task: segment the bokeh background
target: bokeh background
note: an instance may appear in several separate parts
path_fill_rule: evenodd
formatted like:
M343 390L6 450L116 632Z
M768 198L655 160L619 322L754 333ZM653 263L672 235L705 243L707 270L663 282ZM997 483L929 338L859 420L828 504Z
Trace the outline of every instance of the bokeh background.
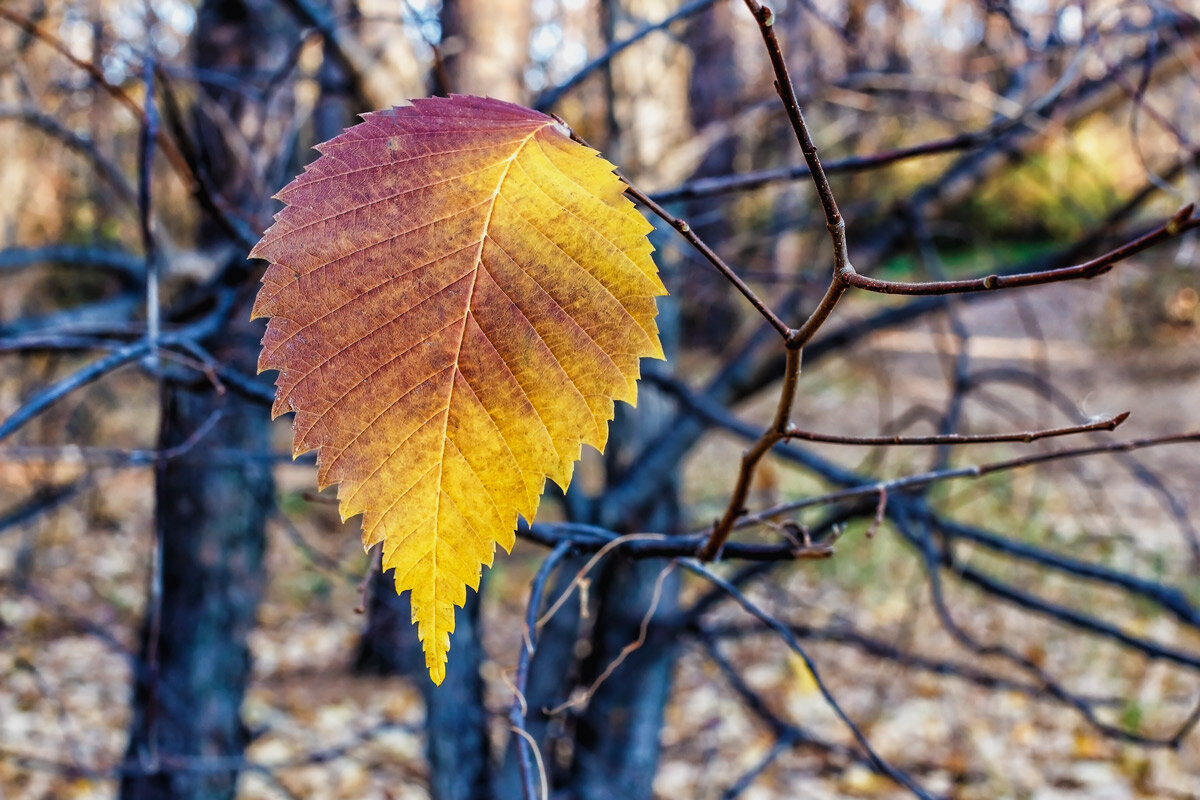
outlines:
M633 0L9 0L0 7L0 748L0 798L515 798L508 716L530 582L547 550L526 540L494 567L451 652L478 680L467 693L432 698L398 608L328 492L317 493L311 458L292 462L287 420L268 421L269 377L253 374L258 329L244 321L260 268L244 256L275 210L269 197L360 112L446 91L494 96L555 112L700 234L794 325L817 303L829 279L828 235L752 17L740 2ZM1128 453L1108 453L933 485L919 496L941 519L996 538L936 531L938 596L918 537L890 516L875 526L876 501L791 518L837 544L832 559L716 568L795 633L832 693L881 755L939 797L1047 799L1200 798L1200 734L1190 731L1200 700L1200 451L1194 441ZM1200 10L1192 0L789 0L774 9L791 75L847 222L851 257L862 272L899 281L962 277L1075 263L1136 238L1200 196ZM1192 233L1138 254L1097 279L952 300L852 294L808 352L794 419L804 429L851 436L1040 430L1131 411L1119 432L1060 441L939 448L803 445L821 463L884 479L1106 441L1170 435L1200 428L1200 243ZM655 720L647 739L619 741L605 769L628 778L625 798L911 797L858 751L803 660L728 600L664 643L651 637L593 703ZM619 532L700 530L724 510L745 441L732 427L688 416L688 393L707 392L732 419L764 426L773 412L780 351L748 304L662 224L653 241L673 298L662 305L671 361L651 366L638 415L623 410L609 455L588 454L568 497L549 496L538 519L589 521ZM662 608L617 611L603 600L629 580L653 587L665 564L648 560L627 573L600 564L588 598L564 605L574 615L546 706L577 702L542 719L538 734L555 797L615 797L580 755L613 732L588 716L589 685L647 618L688 611L711 587L674 572ZM781 457L764 463L751 490L752 510L837 489L828 471ZM490 747L490 788L430 788L453 764L428 749L441 738ZM632 478L658 481L654 504L620 505ZM175 682L218 701L147 700ZM186 791L160 776L159 745L191 783ZM675 453L647 476L635 468L658 452ZM739 534L768 543L801 528Z

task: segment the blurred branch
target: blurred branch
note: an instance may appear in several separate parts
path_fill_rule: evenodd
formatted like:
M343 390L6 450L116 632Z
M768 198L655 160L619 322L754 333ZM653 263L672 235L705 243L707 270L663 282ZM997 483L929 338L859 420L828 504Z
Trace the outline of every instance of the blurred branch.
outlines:
M89 475L71 482L57 486L40 488L27 500L0 514L0 534L38 518L42 515L72 500L83 490L90 487L92 482Z
M700 13L716 3L716 0L693 0L681 6L678 10L656 23L646 25L629 37L615 43L598 56L587 63L569 78L558 85L542 92L533 103L533 108L547 113L558 103L561 98L593 73L607 65L614 57L654 32L668 27L678 21Z
M120 367L138 359L149 353L150 347L147 342L141 341L123 347L90 363L69 376L37 392L12 414L0 423L0 441L6 438L60 399Z
M918 532L907 517L900 515L896 521L902 533L918 550L924 563L932 600L943 628L963 646L980 656L996 656L1015 664L1038 678L1052 695L1075 708L1087 722L1106 736L1147 746L1177 747L1182 738L1197 724L1196 712L1191 713L1171 736L1164 738L1144 736L1104 722L1096 716L1091 704L1084 699L1069 692L1033 661L1006 645L988 645L979 643L955 621L944 598L939 563L951 574L975 583L995 596L1014 601L1032 610L1047 614L1052 618L1100 634L1134 648L1153 658L1163 658L1195 669L1200 668L1200 659L1125 633L1111 625L1057 604L1046 602L1010 588L999 582L986 579L973 569L955 561L947 545L938 553L928 531Z
M851 648L871 657L882 659L903 667L963 681L990 690L1018 693L1032 698L1062 700L1040 685L992 672L968 663L930 657L904 650L881 638L867 634L847 623L837 622L823 626L791 622L787 625L797 637L807 641L831 643ZM734 640L763 635L761 628L743 624L707 624L695 623L695 627L702 641ZM1127 700L1119 696L1085 698L1094 705L1119 706Z
M516 744L522 788L526 800L538 800L538 793L535 788L532 760L535 756L540 767L543 762L536 750L537 744L528 733L526 727L527 702L526 693L530 667L540 631L538 621L546 584L559 563L570 554L573 546L569 541L560 541L543 561L531 585L521 649L513 685L514 698L509 714L510 727L519 740ZM550 800L544 767L541 771L542 800Z
M159 288L159 248L153 225L152 206L153 167L158 126L158 117L153 99L155 94L155 67L153 59L147 58L143 65L143 82L146 99L138 139L138 185L137 203L139 226L145 264L146 340L148 348L147 361L161 387L162 376L159 367L159 346L161 322Z
M806 164L720 176L701 178L685 183L675 188L655 193L649 196L658 203L668 203L752 190L775 183L810 178L811 168ZM827 174L853 174L882 168L911 159L975 148L988 142L994 134L990 131L980 131L862 156L853 156L828 162L822 166Z
M352 54L352 50L336 23L336 18L324 9L307 0L277 0L298 21L313 28L320 33L327 50L337 62L344 74L351 100L355 106L365 109L373 109L373 102L367 95L364 84L363 75L366 68Z
M55 118L34 108L22 107L0 107L0 119L8 119L20 121L37 128L46 134L87 158L98 174L117 194L124 203L133 204L136 199L135 189L129 184L119 166L101 152L94 141L90 138L70 130Z
M123 250L98 246L81 246L60 244L37 247L14 247L0 250L0 271L13 271L44 264L102 271L113 274L127 287L141 287L145 274L143 258Z
M809 747L844 759L862 764L878 774L886 774L874 763L848 747L819 739L804 729L785 720L771 709L763 698L747 684L739 671L721 651L715 638L702 632L700 639L712 661L717 665L729 685L745 704L747 708L769 728L776 739L776 743L756 765L745 773L722 794L722 800L731 800L737 797L776 759L787 749L795 747Z
M143 116L143 107L123 89L107 80L101 67L93 62L76 57L67 45L32 20L9 8L0 4L0 19L6 20L53 49L74 66L86 72L92 81L125 107L136 118L140 120ZM160 132L155 139L172 166L186 183L191 184L193 177L190 171L172 142ZM145 102L152 103L154 98L148 97Z
M70 375L38 391L12 414L0 423L0 441L6 438L62 398L118 368L152 353L154 349L148 340L142 340L118 348L81 368ZM164 332L158 342L163 346L172 346L188 340L199 342L223 325L232 306L233 294L227 291L224 296L218 297L215 307L202 319L173 331Z
M203 210L209 213L233 240L248 253L257 243L259 238L258 231L237 209L224 200L205 169L194 141L184 112L170 79L160 73L160 83L163 99L164 120L173 138L172 147L176 149L193 178L190 184L191 193Z
M142 334L145 326L133 316L141 307L143 298L138 290L142 285L140 281L137 285L115 295L78 306L18 318L0 326L0 336L8 337L5 347L12 344L19 338L40 339L47 341L63 337L131 337ZM55 349L56 345L48 343L47 349Z

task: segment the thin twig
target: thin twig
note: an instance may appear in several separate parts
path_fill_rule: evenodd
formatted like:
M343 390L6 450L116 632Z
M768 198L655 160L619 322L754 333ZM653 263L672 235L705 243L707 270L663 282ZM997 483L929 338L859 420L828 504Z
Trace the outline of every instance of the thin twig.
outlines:
M654 585L650 601L642 617L636 639L624 646L613 660L609 662L599 676L582 692L548 711L548 716L555 716L568 709L585 707L591 700L599 689L628 657L645 645L653 619L661 599L664 585L666 580L674 570L678 563L677 559L671 561L659 572Z
M992 434L944 434L924 436L842 436L805 431L790 426L784 438L822 443L846 445L895 446L930 445L950 445L1011 442L1028 443L1048 438L1060 437L1098 431L1112 431L1128 419L1130 412L1126 411L1111 417L1084 424L1048 429Z
M618 171L618 174L627 186L626 193L673 228L716 269L728 282L734 286L781 336L787 338L792 331L789 327L719 255L695 233L688 222L672 214L635 186ZM573 133L572 138L590 148L585 141Z
M541 616L536 623L535 629L539 631L557 613L570 597L576 587L580 585L595 566L601 560L613 550L630 542L650 540L661 540L665 537L661 534L647 534L636 533L619 536L610 540L594 554L580 569L568 584L560 593L558 597Z
M1090 279L1107 273L1118 263L1136 254L1200 226L1200 217L1191 217L1196 205L1188 204L1177 212L1173 217L1149 232L1102 255L1080 264L1034 272L1004 275L994 274L970 279L922 282L887 281L866 276L848 269L842 278L848 286L877 293L899 295L942 295L1026 287L1073 280Z
M821 677L816 665L787 626L757 605L731 584L695 561L685 559L678 562L686 569L703 578L725 592L745 610L777 634L793 652L803 660L825 702L848 729L870 762L881 772L922 800L934 800L933 796L918 785L906 774L892 766L877 753L859 727L853 722L833 696Z
M1055 428L990 434L943 434L923 436L849 436L802 430L789 424L782 438L822 443L853 446L901 446L1014 442L1027 443L1047 438L1060 437L1082 433L1114 430L1128 419L1130 412L1126 411L1112 416L1086 423ZM681 379L670 375L650 373L642 377L663 389L706 420L717 425L726 425L730 418L726 409L690 387Z
M81 154L88 159L95 169L97 175L109 184L123 202L134 203L137 193L129 184L118 165L100 152L95 142L90 138L72 131L53 117L34 108L12 107L0 107L0 119L13 119L37 128L59 141L65 146Z
M1076 448L1051 451L977 465L931 471L844 489L821 495L776 505L755 514L742 517L735 525L736 530L747 527L805 508L875 495L881 491L896 492L926 487L933 483L981 476L1055 461L1078 458L1103 453L1115 453L1174 444L1200 442L1200 430L1184 433L1142 438Z
M537 744L528 733L526 726L526 716L527 706L525 698L530 666L537 642L539 611L546 584L557 565L570 553L574 545L567 540L558 543L541 565L531 585L525 623L525 632L514 681L514 698L509 715L510 726L521 739L516 744L520 774L525 800L538 800L534 783L531 753L537 758L538 765L542 764L540 755L537 751ZM543 794L543 800L548 800L548 794ZM540 774L545 775L543 766Z
M774 29L774 12L753 0L745 0L746 5L758 23L775 75L774 86L782 101L803 154L820 201L833 247L833 273L828 289L817 307L799 328L783 331L787 348L783 383L773 424L743 456L731 498L721 519L717 521L707 542L697 555L703 562L716 558L738 519L745 511L744 504L758 463L772 447L784 438L790 423L790 412L794 399L801 366L801 349L824 323L845 291L846 285L841 276L852 269L849 260L845 224L803 117Z
M790 425L790 411L794 400L801 367L801 350L788 347L784 379L773 423L752 447L744 452L733 491L722 517L717 521L703 548L699 551L698 556L702 561L710 561L716 558L738 519L746 512L745 505L757 463L777 444L785 439Z

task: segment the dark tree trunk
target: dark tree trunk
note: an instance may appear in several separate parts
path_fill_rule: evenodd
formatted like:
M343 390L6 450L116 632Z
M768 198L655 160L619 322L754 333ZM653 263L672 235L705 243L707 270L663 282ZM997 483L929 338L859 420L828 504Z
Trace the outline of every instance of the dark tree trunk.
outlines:
M434 686L425 673L423 658L419 680L423 681L426 704L427 751L430 764L430 792L433 800L488 800L490 751L487 735L487 718L480 668L484 659L479 612L479 595L469 591L464 608L457 610L452 655L446 667L446 677L441 686Z
M127 758L140 767L122 781L121 796L127 800L218 800L235 796L237 772L188 769L187 759L214 757L238 759L249 741L239 711L252 668L247 638L254 624L264 581L265 526L273 504L274 486L269 460L253 458L269 452L269 417L264 408L231 392L219 397L207 382L185 385L171 382L164 387L159 440L163 449L181 444L215 414L219 416L210 433L185 453L160 464L156 471L156 523L161 569L161 598L152 597L142 634L141 657L145 668L135 687ZM208 0L200 7L194 40L197 68L245 82L278 65L297 29L270 4L251 0ZM232 124L247 138L252 153L276 156L281 142L271 139L266 109L243 93L206 87L219 84L202 83L202 90L228 122L208 123L203 102L195 110L198 164L218 193L254 216L267 203L254 178L254 168L225 145L224 125ZM246 322L249 308L236 308L224 328L204 343L216 358L239 372L253 374L262 325ZM249 280L252 273L240 246L227 240L217 225L210 220L201 223L200 242L210 253L226 253L226 282Z
M444 682L435 687L427 675L424 657L412 620L408 594L397 596L393 570L373 575L368 606L368 621L355 658L355 669L362 674L409 675L421 686L426 705L427 756L430 768L430 792L433 800L487 800L494 795L489 792L490 750L487 735L487 719L480 668L485 657L479 625L479 594L468 591L465 607L456 610L456 626Z
M579 685L590 688L617 659L625 658L604 680L574 724L574 753L569 783L571 797L580 800L651 800L660 751L660 737L677 654L674 643L640 647L626 655L624 650L639 639L644 621L650 615L650 630L673 618L678 609L679 576L676 572L659 579L668 562L656 559L639 561L615 560L601 573L593 590L598 602L589 655L581 666ZM643 513L624 508L598 507L595 523L617 530L677 531L681 523L677 480L671 480ZM670 410L647 384L641 384L638 410L623 409L613 424L610 446L613 457L620 458L623 443L634 444L646 441L670 414ZM672 335L671 310L666 309L659 323L665 339ZM670 353L671 342L663 341Z
M366 625L360 638L354 660L354 672L366 675L403 675L419 679L425 669L423 653L412 620L408 595L397 595L392 571L377 571L372 577L366 607Z
M216 447L267 453L266 415L262 407L230 396L225 399L222 419L203 446L167 463L157 474L156 502L162 576L161 621L156 638L149 618L142 636L142 658L149 668L136 687L128 757L151 770L148 775L127 777L120 790L127 800L233 798L237 772L193 772L172 770L172 759L199 756L238 757L249 739L238 715L251 668L247 637L254 624L263 581L264 527L273 499L273 484L268 461L222 457ZM161 446L177 446L206 420L219 403L207 387L196 390L177 388L168 390L162 418ZM244 370L253 364L254 335L243 330L241 337L230 336L229 362Z
M741 9L729 4L716 4L698 15L686 29L684 40L693 55L687 105L691 123L695 130L736 118L735 98L743 96L737 73L731 66L735 63L734 18ZM728 345L728 332L737 328L742 306L731 285L706 264L689 254L692 262L688 280L679 285L679 297L685 322L686 344L719 353ZM674 212L690 221L707 242L718 244L728 237L733 228L727 217L728 200L716 197L689 201ZM709 146L700 163L689 178L697 179L734 173L739 142L737 130L732 129Z
M661 733L678 649L671 643L646 646L633 651L598 689L575 726L575 752L570 783L573 797L579 800L650 800L658 765ZM658 580L667 563L657 559L635 562L618 561L605 571L597 588L601 598L596 628L592 637L593 651L584 666L582 685L590 685L619 657L627 646L638 640L643 621L653 607L652 625L671 619L678 608L679 574L673 572L663 581L657 605L653 597ZM678 527L678 507L665 497L645 524L652 530L670 530Z

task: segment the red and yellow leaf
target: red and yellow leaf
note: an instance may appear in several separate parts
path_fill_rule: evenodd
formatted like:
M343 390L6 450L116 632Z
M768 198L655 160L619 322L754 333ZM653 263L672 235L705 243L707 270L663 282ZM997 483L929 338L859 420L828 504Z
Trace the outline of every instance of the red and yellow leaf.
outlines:
M278 196L286 205L251 255L270 261L255 305L254 316L270 316L258 368L279 370L274 415L295 411L294 455L317 449L320 486L337 483L342 518L363 514L363 545L383 544L383 567L394 568L397 591L411 590L413 615L434 682L443 680L455 610L493 559L496 542L511 550L518 515L532 521L547 476L565 489L584 442L602 450L615 399L635 403L640 357L663 357L654 321L656 296L664 294L645 234L652 228L634 209L611 165L571 139L553 118L495 99L456 96L368 114L361 123L317 148L322 155Z

